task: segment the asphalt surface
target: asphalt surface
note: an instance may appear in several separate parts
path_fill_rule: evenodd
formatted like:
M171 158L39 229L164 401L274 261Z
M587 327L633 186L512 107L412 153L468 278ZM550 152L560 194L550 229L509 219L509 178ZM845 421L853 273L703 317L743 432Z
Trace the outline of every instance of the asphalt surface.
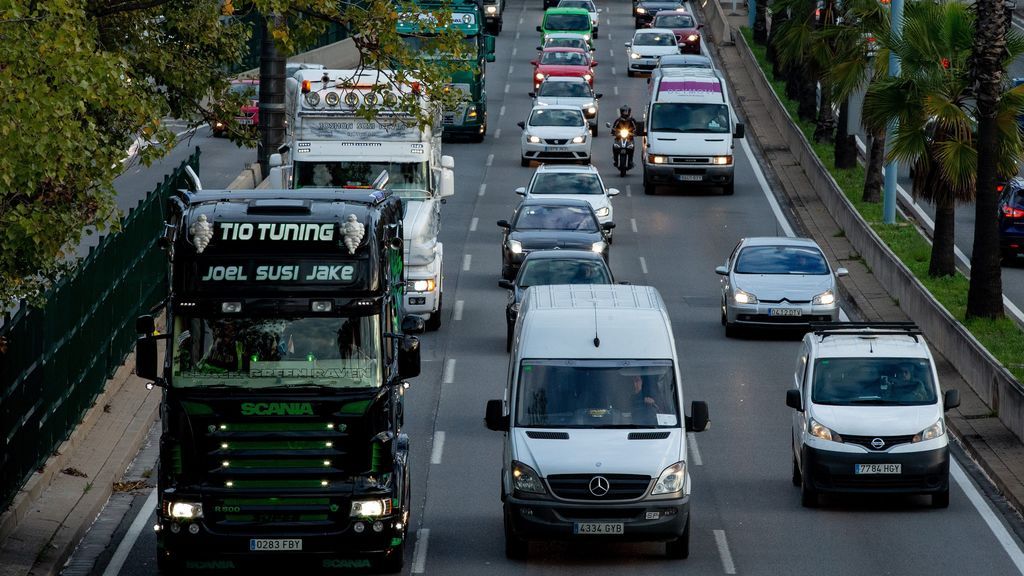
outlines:
M513 190L528 183L533 169L519 167L519 129L514 125L530 111L530 76L541 3L513 0L505 10L505 26L497 42L497 62L488 66L489 135L483 144L445 144L445 153L456 157L456 194L443 209L447 308L441 331L423 335L423 372L407 390L407 429L412 439L414 512L405 573L447 575L620 574L639 569L652 573L727 574L938 575L1024 573L1024 553L987 501L955 465L949 510L931 510L927 498L832 498L816 511L801 508L798 490L790 484L789 408L784 404L798 345L797 338L757 336L727 341L718 320L719 281L714 272L741 236L784 234L747 149L737 145L736 196L722 197L714 190L643 196L639 169L622 178L611 171L611 139L603 129L594 146L594 160L609 185L623 191L614 201L617 226L610 262L617 279L657 286L667 303L676 336L686 401L707 400L714 425L691 442L693 529L689 560L665 560L661 544L591 543L533 543L527 563L504 558L499 483L502 437L483 426L485 400L501 397L508 368L504 320L505 291L497 287L500 265L498 218L508 218L519 198ZM633 33L628 1L602 2L602 36L597 41L597 92L604 92L600 122L611 121L621 102L639 110L648 90L644 78L626 78L624 46ZM207 187L254 159L254 152L208 145L201 133L195 142L204 148L202 176ZM152 510L136 505L149 514L116 575L149 576L156 571ZM149 190L141 181L127 188Z

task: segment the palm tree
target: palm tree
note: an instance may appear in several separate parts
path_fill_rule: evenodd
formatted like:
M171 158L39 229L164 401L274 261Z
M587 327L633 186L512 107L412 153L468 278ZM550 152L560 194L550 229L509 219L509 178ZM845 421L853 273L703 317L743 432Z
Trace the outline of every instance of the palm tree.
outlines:
M816 0L774 0L773 12L788 12L788 19L778 25L778 35L773 29L773 43L779 60L785 71L787 96L798 101L798 117L811 122L817 118L817 85L822 67L816 59L817 51L815 34L817 4Z
M768 0L755 0L755 15L752 33L754 41L759 44L764 45L768 42L767 15L767 8Z

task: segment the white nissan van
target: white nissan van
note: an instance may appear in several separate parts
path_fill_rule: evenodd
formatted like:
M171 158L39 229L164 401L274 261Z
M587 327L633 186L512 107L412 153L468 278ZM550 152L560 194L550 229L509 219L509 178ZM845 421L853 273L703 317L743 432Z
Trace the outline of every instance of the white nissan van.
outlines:
M689 553L691 484L687 466L687 431L703 431L710 425L705 402L692 402L690 416L684 416L680 369L670 322L663 300L654 287L625 285L547 285L528 288L516 325L505 398L487 403L486 422L489 429L505 432L501 496L503 504L506 555L511 558L526 558L529 540L572 539L616 539L665 542L668 557L686 558Z

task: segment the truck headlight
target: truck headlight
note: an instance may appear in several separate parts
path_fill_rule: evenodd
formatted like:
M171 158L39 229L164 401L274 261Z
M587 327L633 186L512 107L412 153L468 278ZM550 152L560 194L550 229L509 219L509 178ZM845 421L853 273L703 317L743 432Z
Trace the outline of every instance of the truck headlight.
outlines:
M824 440L842 443L844 441L839 434L822 425L812 418L808 421L808 431L811 435Z
M514 254L522 254L523 250L521 242L517 240L509 240L508 244L510 251Z
M600 254L605 250L606 244L604 241L597 241L592 244L591 250L596 253Z
M944 426L944 420L940 417L935 423L912 437L912 443L922 442L925 441L940 437L945 433Z
M387 515L392 512L392 503L390 498L383 498L382 499L366 500L355 500L351 502L350 517L356 518L360 517L364 518L369 517L378 517Z
M471 105L467 110L466 115L466 117L471 119L475 119L478 115L477 107L475 105Z
M812 300L812 304L817 305L829 305L834 304L836 300L834 294L832 290L828 290L824 292L815 296Z
M732 156L715 156L710 158L710 163L713 165L732 165Z
M629 57L632 59L640 59L641 57L639 53L635 52L630 52Z
M203 508L201 503L195 502L167 502L166 507L167 515L171 518L189 520L203 518Z
M518 461L512 461L511 470L513 487L515 491L537 494L544 494L546 491L537 473L530 467Z
M573 138L572 141L573 144L580 144L584 142L585 142L586 138L584 135L580 135Z
M685 488L686 480L686 463L682 461L674 464L665 469L661 474L650 495L657 495L674 494L681 491Z
M733 297L734 301L739 304L757 304L758 302L757 298L752 294L744 291L740 289L736 288Z
M412 283L412 290L418 292L430 292L434 291L435 287L435 279L427 279L425 280L417 280Z
M652 164L663 164L667 163L667 157L663 156L653 155L648 155L648 162Z
M490 5L485 8L487 14L491 14L492 15L497 13L497 6Z
M305 100L306 104L313 107L317 106L320 102L320 97L319 93L315 92L310 92L305 95Z
M596 216L601 217L606 217L610 215L610 207L605 206L607 207L598 208L595 212Z

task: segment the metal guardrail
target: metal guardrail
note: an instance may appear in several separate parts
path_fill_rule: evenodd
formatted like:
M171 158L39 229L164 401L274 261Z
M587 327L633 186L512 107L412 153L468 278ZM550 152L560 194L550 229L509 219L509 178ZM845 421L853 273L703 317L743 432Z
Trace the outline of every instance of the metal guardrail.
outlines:
M166 201L171 193L186 185L185 167L199 168L199 148L122 219L122 231L105 236L81 263L75 273L63 279L49 293L42 309L24 305L12 316L6 315L0 333L8 342L6 353L0 356L0 510L6 509L28 477L68 438L94 400L135 344L135 318L167 297L168 270L166 257L156 243L164 225Z

